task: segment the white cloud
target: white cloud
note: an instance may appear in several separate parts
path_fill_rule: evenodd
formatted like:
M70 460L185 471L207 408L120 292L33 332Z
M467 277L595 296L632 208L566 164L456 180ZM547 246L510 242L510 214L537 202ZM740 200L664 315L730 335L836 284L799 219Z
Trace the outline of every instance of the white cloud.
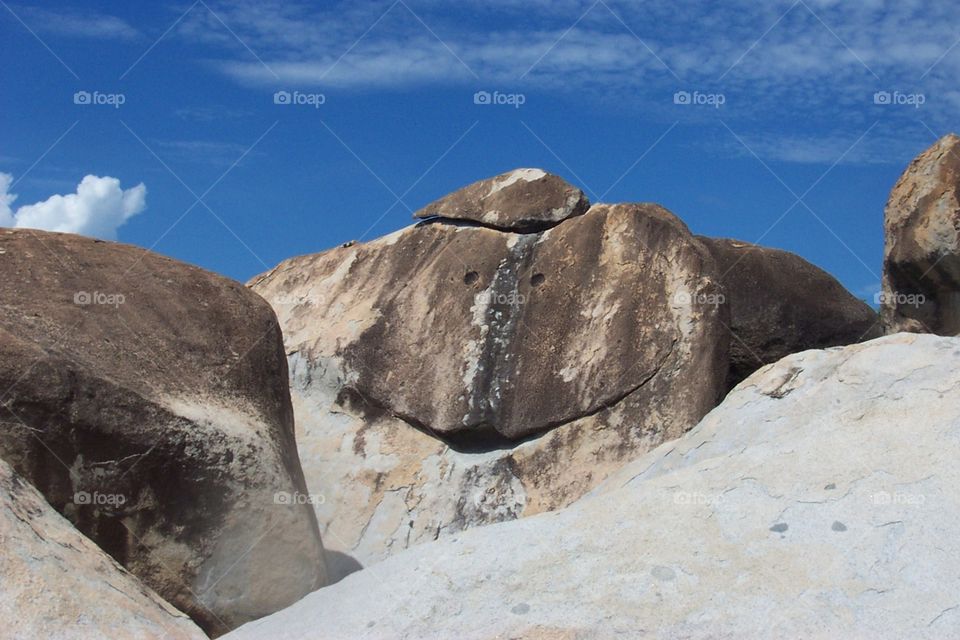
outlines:
M923 90L932 94L926 110L949 115L953 106L931 98L953 88L960 61L952 5L916 1L847 3L835 0L775 1L736 0L711 6L692 1L652 0L648 2L565 0L545 6L538 0L466 0L454 10L436 0L412 0L398 4L387 1L362 4L336 2L317 10L297 3L239 2L217 7L218 13L267 65L253 59L209 12L193 11L178 28L180 35L194 41L223 46L233 53L219 59L219 68L233 79L253 85L299 84L346 88L372 88L422 84L465 84L492 83L578 92L591 87L603 93L658 96L682 86L744 94L748 99L728 102L728 111L739 104L752 120L758 112L788 113L817 111L836 113L844 100L869 102L875 90ZM517 8L526 7L521 24L516 18Z
M573 0L546 3L539 0L464 0L455 10L436 0L412 0L399 4L387 1L362 4L331 2L321 9L287 2L237 2L217 7L218 13L284 82L378 86L402 83L471 81L456 58L460 58L485 81L518 81L555 86L600 75L605 79L639 87L659 78L674 81L654 53L686 82L716 81L721 77L728 84L767 82L790 85L799 77L827 81L831 87L854 81L872 86L879 82L871 70L887 81L918 80L956 41L953 5L906 0L895 3L872 2L848 3L835 0L777 1L734 0L711 7L699 2L662 0L644 2ZM194 11L178 26L178 32L190 40L228 46L238 57L223 61L223 70L234 77L267 84L276 83L276 76L249 55L208 11ZM960 56L946 55L933 70L951 77ZM400 78L385 71L387 61L400 71ZM520 8L524 14L520 28L515 13Z
M144 210L146 203L146 188L142 183L129 189L123 190L118 179L112 177L84 176L75 193L64 195L53 195L44 201L19 207L14 211L12 205L17 196L11 193L12 175L0 172L0 226L37 229L78 234L107 239L115 239L117 230L131 217Z
M364 4L336 0L322 5L276 0L239 0L230 3L210 2L217 12L193 10L177 28L178 36L203 49L204 61L241 85L267 89L319 87L335 102L335 92L432 87L463 91L464 99L451 108L474 109L469 98L476 89L541 93L637 114L645 121L708 125L718 128L737 154L746 151L718 120L730 125L760 157L794 163L833 164L864 131L870 133L842 158L845 163L905 163L916 144L960 127L960 96L955 79L960 72L954 4L924 0L800 0L731 0L721 3L679 0L464 0L454 5L440 0L373 0ZM678 91L724 94L723 109L694 109L675 106L670 98ZM877 92L923 97L923 108L874 102ZM239 45L233 34L258 55Z
M126 21L118 17L93 11L88 8L82 11L59 9L55 11L31 7L22 7L20 10L31 27L40 32L79 38L131 40L138 38L140 34L138 30Z

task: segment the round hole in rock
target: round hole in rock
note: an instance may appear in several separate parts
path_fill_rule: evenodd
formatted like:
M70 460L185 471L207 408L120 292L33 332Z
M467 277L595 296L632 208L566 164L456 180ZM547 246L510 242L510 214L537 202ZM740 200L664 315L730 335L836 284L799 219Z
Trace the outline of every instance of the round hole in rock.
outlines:
M465 284L470 285L476 282L479 278L479 274L475 271L471 271L466 273L463 280Z
M538 287L545 282L545 276L541 273L537 273L532 276L530 282L533 287Z

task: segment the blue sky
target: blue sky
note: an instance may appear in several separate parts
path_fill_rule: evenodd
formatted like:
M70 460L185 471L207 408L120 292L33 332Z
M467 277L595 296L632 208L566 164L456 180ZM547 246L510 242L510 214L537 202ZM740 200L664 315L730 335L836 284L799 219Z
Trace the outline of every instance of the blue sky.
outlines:
M0 97L0 209L0 221L115 237L244 281L292 255L319 251L346 241L370 239L410 224L411 211L469 182L521 166L542 167L585 189L592 201L658 201L679 216L698 234L733 237L794 251L834 274L855 294L870 299L880 280L883 208L889 190L910 159L941 135L959 128L960 16L951 2L806 0L701 2L588 0L389 1L364 3L220 2L3 2L0 6L0 52L5 60ZM493 104L475 104L477 91L490 93ZM276 91L289 92L292 103L275 104Z

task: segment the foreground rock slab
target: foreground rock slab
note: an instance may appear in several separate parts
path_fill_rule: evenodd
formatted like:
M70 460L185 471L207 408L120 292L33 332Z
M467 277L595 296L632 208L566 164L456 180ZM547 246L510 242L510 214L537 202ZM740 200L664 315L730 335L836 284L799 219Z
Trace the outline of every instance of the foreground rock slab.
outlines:
M727 382L731 389L761 366L774 362L790 354L805 350L852 344L879 337L883 334L878 314L866 304L852 295L831 275L792 253L736 240L707 238L700 236L699 240L708 248L716 261L725 302L730 307L730 329L734 337L730 342L730 372Z
M891 191L885 213L885 248L881 313L888 332L909 331L953 335L960 334L960 137L950 133L914 159Z
M628 460L691 427L719 401L727 372L725 306L709 303L718 293L712 257L679 220L660 206L596 205L588 213L539 234L519 234L440 222L420 225L371 242L288 260L250 284L277 309L289 355L300 453L309 487L325 497L316 507L326 545L366 565L407 546L478 525L566 506Z
M535 168L522 168L473 183L430 204L415 213L413 217L422 219L438 217L447 219L471 221L499 229L522 232L540 231L553 226L566 219L581 215L589 209L589 201L581 190L568 184L560 177Z
M304 502L306 491L294 440L286 361L275 315L265 302L238 283L135 247L62 234L28 230L1 230L0 239L0 375L0 456L38 488L57 511L160 595L199 622L209 633L218 633L289 604L326 582L321 544L313 510Z
M0 460L0 617L3 621L2 636L6 638L88 639L115 638L205 640L207 636L185 615L163 600L107 555L49 506L37 490Z
M960 516L960 402L960 339L900 334L853 346L792 355L753 374L685 437L657 448L614 475L592 495L559 512L475 529L445 540L415 547L309 596L288 609L233 631L230 640L309 638L321 627L326 638L410 639L577 638L652 637L677 638L940 638L952 636L960 624L960 539L955 532Z

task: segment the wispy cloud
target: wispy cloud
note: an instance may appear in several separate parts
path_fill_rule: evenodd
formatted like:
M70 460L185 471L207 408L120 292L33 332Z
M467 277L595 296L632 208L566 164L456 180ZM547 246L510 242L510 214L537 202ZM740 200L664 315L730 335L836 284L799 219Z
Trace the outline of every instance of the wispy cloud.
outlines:
M496 86L616 100L651 119L695 121L717 117L717 112L689 109L679 112L670 99L677 90L724 93L723 117L750 123L777 123L776 131L818 119L817 129L832 128L843 134L832 140L785 136L757 141L757 149L791 162L831 162L844 150L844 142L878 119L884 122L848 162L884 161L879 151L905 146L905 129L921 133L920 116L938 124L954 120L960 99L954 78L960 73L960 21L950 3L817 0L780 0L765 3L737 0L707 6L695 0L652 0L642 3L619 0L465 0L454 7L437 0L387 0L362 4L336 2L319 9L305 4L247 2L213 6L232 33L208 12L194 12L179 27L179 36L203 48L218 70L242 85L258 87L297 86L349 91L424 86L463 87L465 91ZM875 104L876 93L923 96L922 112L903 104Z
M30 25L32 29L38 32L71 37L101 39L133 40L141 36L140 31L123 19L115 16L96 12L91 9L78 10L61 8L53 10L36 7L17 7L17 11Z
M901 166L904 158L912 158L933 142L929 132L916 125L895 135L885 133L864 135L865 131L842 129L811 134L797 134L772 131L765 134L751 132L742 134L742 143L736 139L724 138L712 147L724 150L724 155L748 157L755 154L765 161L825 165L848 165L881 164Z
M248 152L248 145L229 142L210 140L197 140L166 140L158 142L157 146L165 151L165 155L177 158L184 161L204 164L227 165L232 163L242 156L247 157L257 152Z
M218 14L287 81L311 81L336 85L345 83L378 85L396 79L384 77L381 63L388 55L408 80L458 81L464 79L463 69L443 58L459 57L486 79L517 80L539 59L530 81L553 82L565 74L609 73L633 85L665 74L657 56L685 80L716 80L726 72L730 83L762 80L788 82L799 77L837 80L837 74L876 81L870 70L888 82L920 77L959 37L953 8L909 1L896 3L827 1L757 3L737 0L707 9L702 3L658 0L641 4L616 1L543 3L506 0L490 3L464 2L452 13L448 3L407 1L363 4L335 3L323 11L288 5L256 3L217 7ZM180 34L208 43L228 43L233 39L211 15L199 11L183 24ZM239 56L223 66L228 73L256 81L268 81L248 56ZM959 52L940 61L938 75L947 76L958 67ZM340 63L352 72L322 73L342 56ZM425 63L432 74L410 70Z

